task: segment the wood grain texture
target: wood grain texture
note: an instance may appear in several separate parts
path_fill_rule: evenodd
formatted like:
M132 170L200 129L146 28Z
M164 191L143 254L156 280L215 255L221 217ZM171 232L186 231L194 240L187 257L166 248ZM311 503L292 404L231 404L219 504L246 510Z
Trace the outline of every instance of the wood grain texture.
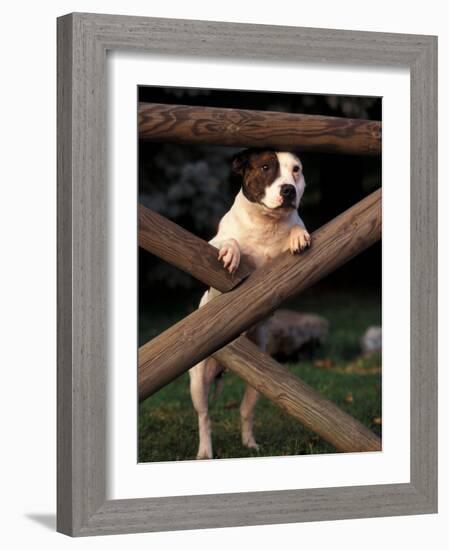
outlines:
M438 298L437 294L438 244L437 172L438 128L437 106L438 102L437 85L437 44L436 39L423 50L411 69L411 198L411 330L410 334L411 378L411 480L420 493L426 495L434 510L438 508L438 451L437 447L438 415L438 390L437 386L438 372Z
M355 119L264 111L206 107L197 107L148 103L139 103L139 138L145 140L193 144L203 143L241 147L271 147L283 150L294 150L364 155L379 155L381 151L381 122Z
M223 348L214 353L214 357L223 365L235 373L269 399L308 428L318 434L326 441L330 443L338 450L344 452L381 451L381 441L376 435L363 425L295 376L285 367L263 352L245 337L241 336Z
M138 379L140 400L145 399L200 361L234 339L251 326L260 321L277 308L286 298L307 288L379 240L381 236L381 190L379 189L312 234L312 248L298 256L285 253L254 273L235 289L216 298L171 327L139 349L139 368ZM271 284L275 279L276 285Z
M63 473L58 488L58 500L57 529L67 534L76 535L106 500L106 400L102 398L106 384L108 352L107 325L108 264L106 234L108 224L105 135L106 103L101 94L92 93L92 89L105 90L105 52L79 17L73 15L58 20L59 59L58 120L59 141L58 158L58 186L59 200L58 251L61 274L58 313L64 321L59 326L59 341L62 347L58 356L58 372L61 391L58 398L60 446L58 457L58 471Z
M143 205L139 205L139 246L188 273L204 283L223 292L229 291L247 277L254 269L243 256L238 271L232 275L224 269L222 263L218 260L217 249L201 239Z
M411 66L437 37L423 35L396 33L356 31L337 29L313 28L259 24L251 24L164 18L151 18L105 14L75 13L74 15L86 31L85 36L93 39L105 49L127 50L151 53L214 58L268 60L282 63L287 61L350 64L359 63L370 66Z
M431 36L180 20L77 13L58 19L58 263L58 353L58 438L58 531L76 536L265 524L430 513L437 510L436 359L436 307L437 209L436 86L437 82L436 37ZM104 428L109 404L105 384L108 360L108 344L105 329L109 321L109 311L104 307L107 288L100 289L100 300L92 290L92 280L105 282L107 267L104 254L96 255L96 248L110 239L106 209L97 207L108 195L105 185L105 128L103 122L107 96L106 74L106 50L134 51L152 54L184 55L232 60L244 58L274 62L309 62L404 67L411 69L411 238L412 242L411 301L411 479L407 483L302 490L278 491L138 499L106 500L107 469Z
M395 484L275 491L265 491L154 498L124 499L107 501L91 519L90 523L77 533L78 536L103 535L122 533L135 533L145 531L164 531L194 529L224 527L275 524L310 521L334 520L430 513L432 510L426 501L409 483Z
M57 174L58 179L57 196L57 313L58 320L57 335L57 503L58 510L57 519L57 530L68 534L72 532L73 522L74 495L72 481L73 472L72 468L74 451L71 426L73 421L72 360L72 229L71 225L72 191L70 183L72 160L71 138L72 116L72 60L70 53L73 43L73 30L71 17L58 20L57 70L58 74L57 101L57 133L58 141Z

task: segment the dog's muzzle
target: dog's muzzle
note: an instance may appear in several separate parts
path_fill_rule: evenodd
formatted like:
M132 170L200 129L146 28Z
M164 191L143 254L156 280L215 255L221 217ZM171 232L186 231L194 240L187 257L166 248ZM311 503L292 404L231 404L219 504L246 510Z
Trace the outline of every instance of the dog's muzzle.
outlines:
M296 196L296 190L294 186L290 184L282 184L280 190L280 194L283 199L283 206L295 206Z

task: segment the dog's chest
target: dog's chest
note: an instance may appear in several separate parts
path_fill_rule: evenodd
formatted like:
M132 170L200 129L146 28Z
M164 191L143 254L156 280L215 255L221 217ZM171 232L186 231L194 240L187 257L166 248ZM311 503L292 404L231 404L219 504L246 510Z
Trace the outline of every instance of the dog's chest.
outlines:
M290 228L286 225L281 224L274 228L262 229L260 227L246 228L236 228L236 238L239 244L242 253L250 259L254 265L258 268L279 255L288 248L288 237Z

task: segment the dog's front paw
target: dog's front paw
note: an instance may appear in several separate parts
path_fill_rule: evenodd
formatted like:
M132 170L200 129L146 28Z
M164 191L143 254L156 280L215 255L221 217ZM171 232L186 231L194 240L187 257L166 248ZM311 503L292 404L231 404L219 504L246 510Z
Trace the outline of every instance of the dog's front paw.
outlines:
M295 225L290 231L289 242L289 247L292 254L298 253L304 250L305 248L310 247L311 241L311 237L307 230L299 225Z
M219 250L218 259L223 262L224 268L228 270L231 274L235 272L239 266L240 260L240 247L235 239L229 239L222 244Z

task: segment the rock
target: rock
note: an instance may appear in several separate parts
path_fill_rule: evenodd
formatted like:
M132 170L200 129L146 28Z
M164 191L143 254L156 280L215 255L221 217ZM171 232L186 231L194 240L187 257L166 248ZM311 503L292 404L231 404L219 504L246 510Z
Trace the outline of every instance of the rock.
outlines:
M382 331L381 327L377 326L371 326L366 330L361 339L360 342L361 349L363 354L369 354L377 351L381 351L382 345Z
M267 352L273 356L283 360L294 359L307 348L312 349L317 345L321 345L327 337L329 324L327 320L317 315L309 313L300 313L292 310L280 309L275 312L269 319L267 323Z

